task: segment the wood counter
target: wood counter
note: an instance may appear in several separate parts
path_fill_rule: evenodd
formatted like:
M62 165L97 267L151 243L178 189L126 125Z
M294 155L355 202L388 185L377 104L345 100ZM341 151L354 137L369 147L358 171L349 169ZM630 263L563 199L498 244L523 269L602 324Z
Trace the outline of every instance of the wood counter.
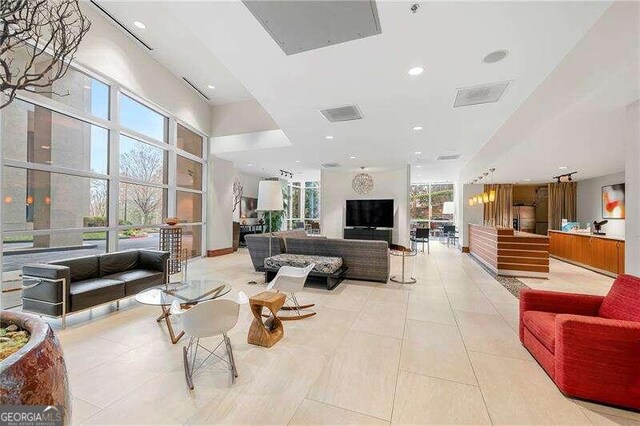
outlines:
M549 268L549 237L541 235L519 232L509 228L494 227L470 224L469 229L469 248L470 254L497 275L520 277L527 277L548 278Z
M618 237L612 237L582 233L557 231L548 231L550 239L550 254L555 258L571 263L614 277L620 274L624 273L625 243L623 239Z

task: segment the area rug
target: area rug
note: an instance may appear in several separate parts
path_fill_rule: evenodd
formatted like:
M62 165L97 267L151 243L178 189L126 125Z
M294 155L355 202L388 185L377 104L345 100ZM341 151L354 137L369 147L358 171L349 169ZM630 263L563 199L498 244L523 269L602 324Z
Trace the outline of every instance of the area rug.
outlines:
M528 286L518 279L516 277L498 276L492 271L484 264L478 260L473 256L468 256L473 260L486 271L501 285L506 289L515 297L519 299L520 290L529 288Z

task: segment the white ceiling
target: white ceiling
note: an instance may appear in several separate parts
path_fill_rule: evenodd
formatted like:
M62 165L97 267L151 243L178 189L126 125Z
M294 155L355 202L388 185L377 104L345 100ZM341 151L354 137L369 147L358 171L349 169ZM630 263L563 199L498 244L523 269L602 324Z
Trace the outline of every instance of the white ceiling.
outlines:
M145 40L158 49L152 54L177 75L187 72L204 87L212 78L221 94L227 81L232 90L227 100L252 95L261 104L292 142L291 147L221 154L246 172L285 169L304 174L318 172L321 163L337 162L354 171L360 166L391 168L413 163L414 180L454 179L480 149L505 123L585 34L609 6L610 2L529 2L423 3L417 14L409 13L410 2L377 2L382 34L287 57L241 2L190 2L171 1L162 3L136 2L106 2L107 8L125 21L140 20L147 25ZM509 80L513 84L498 103L460 108L452 108L457 88ZM330 124L318 113L318 109L356 103L363 113L365 120ZM509 56L501 62L489 65L482 62L484 55L499 49L509 50ZM409 77L406 70L417 65L425 66L425 72L419 77ZM436 162L438 155L462 154L458 161ZM418 125L424 127L420 133L411 129ZM326 134L335 137L330 141L325 139Z
M640 2L615 2L575 47L508 121L482 148L462 172L461 179L465 182L475 179L490 167L496 168L493 182L547 182L559 174L576 171L572 179L581 180L622 171L625 167L625 145L633 131L632 126L640 125L636 110L627 109L640 98ZM562 171L558 167L568 167Z
M153 49L148 53L179 78L186 77L200 90L211 99L209 103L213 105L219 105L252 99L251 94L245 88L210 50L205 47L190 31L177 21L173 15L163 6L163 2L151 1L122 1L98 0L99 5ZM139 21L146 25L146 29L140 29L133 25L134 21ZM214 90L207 88L210 84L214 86Z

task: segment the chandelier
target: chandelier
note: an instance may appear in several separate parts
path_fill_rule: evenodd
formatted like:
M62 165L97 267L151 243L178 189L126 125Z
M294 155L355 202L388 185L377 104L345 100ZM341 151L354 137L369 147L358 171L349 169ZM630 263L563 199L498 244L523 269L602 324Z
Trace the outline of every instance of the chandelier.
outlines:
M373 177L367 173L364 172L365 166L361 167L362 171L355 175L352 181L352 187L355 192L359 194L364 195L369 194L373 190L374 184Z

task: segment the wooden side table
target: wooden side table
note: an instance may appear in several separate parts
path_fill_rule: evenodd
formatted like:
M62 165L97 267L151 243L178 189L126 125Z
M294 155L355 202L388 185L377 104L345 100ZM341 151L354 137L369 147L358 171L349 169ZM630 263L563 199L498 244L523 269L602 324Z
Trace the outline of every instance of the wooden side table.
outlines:
M282 293L264 291L250 298L249 303L254 319L250 327L247 339L247 343L270 348L284 336L284 329L282 321L277 318L277 313L284 304L286 296ZM263 308L267 308L271 312L271 316L267 320L263 322L262 317Z

